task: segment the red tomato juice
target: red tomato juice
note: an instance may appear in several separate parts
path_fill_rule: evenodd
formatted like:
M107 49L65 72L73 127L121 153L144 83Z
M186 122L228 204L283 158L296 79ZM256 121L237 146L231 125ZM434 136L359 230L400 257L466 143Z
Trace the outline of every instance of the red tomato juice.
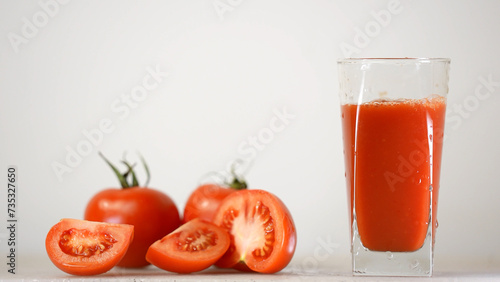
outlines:
M431 193L432 195L432 226L435 231L437 206L446 103L444 97L432 96L425 99L377 100L359 105L347 104L341 106L346 168L346 175L351 221L356 217L358 233L363 246L373 251L409 252L417 250L422 247L428 230ZM355 210L353 215L353 205Z

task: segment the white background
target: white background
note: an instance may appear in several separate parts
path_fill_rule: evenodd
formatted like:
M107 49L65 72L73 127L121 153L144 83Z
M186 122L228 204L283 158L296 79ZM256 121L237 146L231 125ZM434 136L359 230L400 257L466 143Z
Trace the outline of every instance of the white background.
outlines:
M0 1L0 171L1 219L6 223L6 172L8 164L18 167L18 241L20 257L39 256L46 260L44 242L47 231L62 217L82 218L87 201L100 190L119 185L113 173L97 155L99 150L117 164L126 150L130 160L137 161L136 152L140 152L147 160L152 172L151 186L170 195L182 212L188 196L208 171L224 171L235 158L253 161L245 176L251 187L269 190L280 197L292 212L298 231L298 243L294 263L324 259L314 252L328 243L327 255L343 260L349 260L349 238L339 108L336 59L346 57L448 57L452 58L448 104L447 138L444 147L435 262L465 261L491 266L500 265L500 223L499 150L500 38L498 34L500 1L263 1L237 0L169 1L71 1L67 3L42 0L38 1ZM123 97L132 95L149 75L148 69L156 69L164 74L154 88L127 106ZM90 143L84 133L97 131L103 120L113 129ZM67 160L69 152L79 150L88 154L69 164ZM59 179L52 166L57 163L70 168ZM6 248L7 229L0 227L1 251ZM288 117L285 122L278 116L284 112ZM139 168L139 177L144 180L144 174ZM251 146L252 138L259 143Z

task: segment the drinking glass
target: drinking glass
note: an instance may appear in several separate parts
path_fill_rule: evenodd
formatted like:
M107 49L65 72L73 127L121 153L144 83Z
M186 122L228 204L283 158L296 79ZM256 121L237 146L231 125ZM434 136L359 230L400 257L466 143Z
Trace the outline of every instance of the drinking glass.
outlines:
M357 58L338 60L341 110L348 203L350 213L352 266L354 275L417 276L431 276L433 269L433 251L437 224L436 220L444 129L450 59L444 58Z

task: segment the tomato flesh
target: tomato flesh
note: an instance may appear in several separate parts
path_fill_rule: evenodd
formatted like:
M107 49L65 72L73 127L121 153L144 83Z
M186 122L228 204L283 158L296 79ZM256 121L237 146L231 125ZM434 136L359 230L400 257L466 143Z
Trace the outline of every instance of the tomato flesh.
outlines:
M152 244L148 250L146 258L150 263L162 269L173 272L182 273L189 273L203 270L211 266L225 253L229 246L229 234L223 229L211 223L199 219L195 219L186 223L168 235Z
M210 246L215 246L217 240L217 236L214 232L207 229L201 229L189 234L179 232L179 233L174 234L174 237L177 237L177 242L178 250L183 251L193 252L198 251L202 251L206 250Z
M112 224L72 219L63 219L51 228L47 235L45 244L47 253L49 257L56 267L67 273L77 275L94 275L103 273L108 271L116 265L124 256L133 238L134 228L132 225L119 224Z
M230 232L231 244L227 252L216 264L220 267L241 269L243 263L251 270L264 273L273 273L282 270L292 260L296 245L296 229L290 213L281 200L274 195L266 191L252 189L254 190L241 190L227 197L222 203L213 222Z
M91 257L89 256L97 255L113 247L113 244L118 242L112 235L106 232L98 233L94 233L84 229L84 230L72 228L68 230L65 230L61 235L59 242L59 246L63 252L69 255Z
M229 210L224 213L224 220L221 226L228 230L234 230L233 235L234 244L235 248L235 252L241 255L239 259L240 261L244 261L247 254L251 254L257 259L265 259L273 252L273 246L275 242L274 237L274 221L270 215L269 208L262 204L259 200L253 207L252 205L250 212L246 215L242 212L233 209Z

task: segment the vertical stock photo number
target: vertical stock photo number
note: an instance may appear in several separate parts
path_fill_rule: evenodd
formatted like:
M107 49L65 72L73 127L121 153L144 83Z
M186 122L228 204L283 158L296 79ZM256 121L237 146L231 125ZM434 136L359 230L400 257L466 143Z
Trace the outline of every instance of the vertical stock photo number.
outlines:
M16 212L18 207L17 198L17 175L18 171L16 166L9 166L7 169L7 195L6 199L7 203L7 207L5 211L7 212L6 222L7 236L6 240L7 250L7 254L6 258L7 262L7 272L14 274L16 273L16 259L17 261L16 253L17 243L16 239L17 221Z

